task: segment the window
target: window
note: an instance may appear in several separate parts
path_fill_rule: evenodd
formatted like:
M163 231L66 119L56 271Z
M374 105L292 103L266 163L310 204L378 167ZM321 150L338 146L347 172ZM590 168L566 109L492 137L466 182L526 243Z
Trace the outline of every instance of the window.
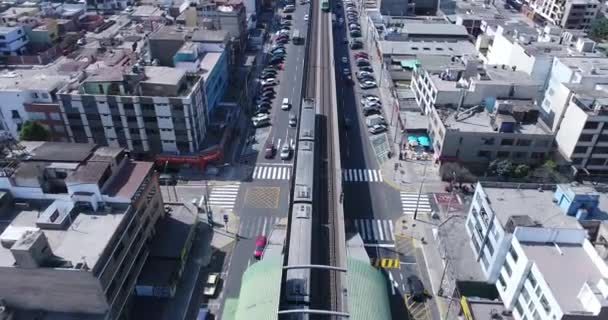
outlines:
M494 145L495 141L494 138L484 138L482 137L481 139L483 144L486 145Z
M489 151L484 150L480 150L479 152L478 150L478 157L486 158L490 158L491 156L491 152Z
M533 288L536 287L537 282L536 281L536 280L531 271L528 274L527 279L530 283L530 284Z
M586 123L585 124L584 129L597 129L599 125L599 123L597 122L588 122Z
M486 253L482 253L481 256L482 261L483 263L484 269L488 270L489 263L485 254Z
M579 141L587 142L592 141L593 137L593 135L591 134L581 134L579 137Z
M574 165L578 165L582 164L582 162L583 158L573 158L572 160L572 164Z
M499 274L498 281L499 284L502 289L505 289L506 287L506 283L502 275L503 274Z
M525 152L515 152L513 157L516 159L525 159L527 157L527 153Z
M124 249L124 246L122 242L119 242L114 252L113 257L116 261L121 254Z
M523 309L519 301L520 300L517 300L515 305L515 309L516 309L519 315L523 315Z
M551 310L550 306L547 300L544 295L539 300L541 305L547 314L548 314L552 311Z
M522 286L521 293L522 296L525 302L528 302L530 300L530 296L525 286Z
M509 252L514 262L517 262L518 258L518 256L516 252L512 246L511 246L509 250Z
M585 146L577 146L576 148L575 146L573 153L586 153L587 151L587 147Z
M598 158L593 158L588 161L588 165L604 166L606 159Z
M550 140L537 140L535 144L535 146L540 147L548 147L550 143Z
M505 260L505 262L503 266L503 267L505 271L509 277L512 275L512 270L508 262L508 260Z
M490 240L489 239L486 241L486 245L490 254L490 256L493 256L494 250L493 246Z
M501 141L501 145L504 146L508 146L513 145L514 141L513 139L502 139Z
M506 151L498 151L497 154L497 158L509 158L510 152Z
M517 142L517 146L530 146L532 141L528 139L519 139Z
M544 158L545 154L544 152L532 152L531 154L531 158L534 159L540 159Z
M541 320L540 316L539 315L538 310L535 310L532 317L535 320Z
M133 111L134 109L134 105L131 103L127 103L123 104L123 107L125 111Z

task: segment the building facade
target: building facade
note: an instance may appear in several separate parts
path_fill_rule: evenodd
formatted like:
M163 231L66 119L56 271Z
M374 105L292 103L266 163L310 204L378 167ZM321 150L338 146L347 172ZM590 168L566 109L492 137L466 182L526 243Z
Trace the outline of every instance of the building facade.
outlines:
M131 161L124 149L100 147L89 144L38 142L23 143L23 153L4 159L0 181L2 191L0 197L2 221L0 225L0 280L3 284L0 288L0 294L8 308L52 314L83 314L110 319L119 319L134 291L136 281L148 256L147 243L154 237L157 221L164 216L164 207L157 179L152 163ZM40 292L53 292L42 296Z
M568 0L564 1L556 0L551 0L549 1L530 1L530 3L535 15L548 22L566 29L589 29L593 20L595 19L600 9L600 2L596 0Z
M115 147L124 147L138 154L153 154L162 153L185 154L198 152L206 133L206 105L204 88L201 76L181 69L162 67L140 67L134 66L133 70L104 69L87 74L81 81L65 88L58 94L63 118L71 141L93 143Z
M26 34L25 30L22 26L18 26L8 27L4 26L0 28L0 53L4 55L23 55L26 51L26 46L29 42L29 38Z

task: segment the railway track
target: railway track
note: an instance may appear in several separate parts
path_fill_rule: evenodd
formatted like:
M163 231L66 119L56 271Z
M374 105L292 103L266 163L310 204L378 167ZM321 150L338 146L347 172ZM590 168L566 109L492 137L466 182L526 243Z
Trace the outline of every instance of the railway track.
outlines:
M333 45L331 35L329 13L324 13L320 7L320 1L312 1L311 28L310 39L311 41L308 54L309 60L306 83L306 97L316 99L318 118L318 129L320 145L319 152L320 171L317 190L318 208L317 214L318 220L315 225L319 226L316 241L312 246L318 250L316 263L324 265L339 266L336 253L340 244L337 234L336 216L337 212L335 169L334 159L338 150L333 139L334 134L335 100L332 90L332 82L335 81L331 50ZM312 274L312 288L313 296L311 302L313 309L333 310L337 311L342 309L340 296L341 290L340 273L323 270L315 270Z

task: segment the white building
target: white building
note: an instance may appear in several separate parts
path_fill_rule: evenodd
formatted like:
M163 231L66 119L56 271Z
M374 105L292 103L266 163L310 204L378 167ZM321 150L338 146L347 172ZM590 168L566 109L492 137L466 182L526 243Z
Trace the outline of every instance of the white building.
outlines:
M608 319L608 267L595 250L591 243L586 239L587 231L578 229L554 229L531 227L517 227L511 240L496 284L499 294L505 306L513 311L514 319L539 319L543 320L564 319L586 319L591 320Z
M14 26L10 27L6 26L0 26L0 54L7 55L19 55L24 54L26 50L26 46L29 42L29 39L25 31L22 26Z
M588 29L600 10L600 2L596 0L568 0L564 1L560 0L549 0L545 1L528 1L535 15L552 24L568 29Z

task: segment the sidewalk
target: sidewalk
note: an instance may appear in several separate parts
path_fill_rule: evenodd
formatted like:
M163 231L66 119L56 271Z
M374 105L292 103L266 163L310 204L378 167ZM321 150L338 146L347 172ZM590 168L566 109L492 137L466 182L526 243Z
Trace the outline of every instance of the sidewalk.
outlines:
M454 320L458 319L459 303L446 297L438 295L439 288L442 288L444 292L451 292L454 288L447 288L451 285L447 275L443 280L443 285L439 286L444 270L444 260L442 259L438 250L439 246L433 235L433 231L441 221L433 219L427 214L420 214L415 221L412 216L401 216L395 223L395 228L396 248L401 247L400 242L413 240L417 253L416 255L417 263L420 267L421 277L426 286L430 286L430 291L433 296L427 303L429 303L432 319L450 320Z

